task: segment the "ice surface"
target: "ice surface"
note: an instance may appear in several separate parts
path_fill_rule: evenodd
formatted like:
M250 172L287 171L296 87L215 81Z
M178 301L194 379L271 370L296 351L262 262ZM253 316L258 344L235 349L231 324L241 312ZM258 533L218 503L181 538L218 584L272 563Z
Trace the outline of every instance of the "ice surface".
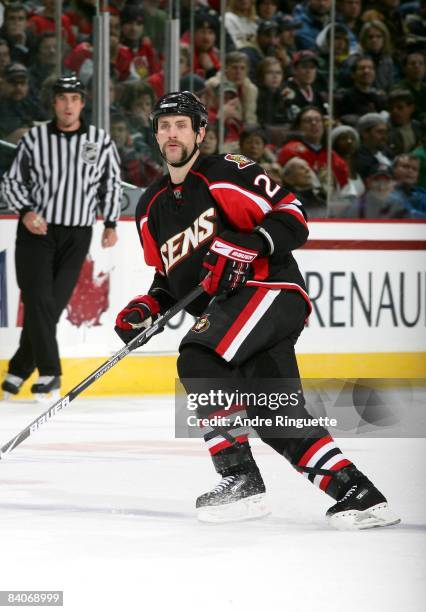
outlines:
M78 399L0 462L0 590L64 589L64 610L72 612L132 612L240 610L249 612L266 611L420 612L424 610L426 510L425 439L342 439L341 449L378 484L404 522L399 526L360 532L336 532L327 525L323 514L333 502L290 468L286 461L256 439L253 443L254 452L265 479L272 515L260 521L212 526L198 523L194 517L194 499L218 482L201 440L175 440L173 436L173 399L145 397L112 399ZM46 409L42 406L18 400L0 403L1 446Z

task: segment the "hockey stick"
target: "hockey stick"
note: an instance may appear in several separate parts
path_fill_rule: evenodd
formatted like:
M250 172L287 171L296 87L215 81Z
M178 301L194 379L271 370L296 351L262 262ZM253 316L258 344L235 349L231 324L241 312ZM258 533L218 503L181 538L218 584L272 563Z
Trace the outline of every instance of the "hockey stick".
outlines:
M194 289L157 319L153 325L143 331L91 374L79 384L26 427L12 439L0 448L0 460L5 455L9 453L31 435L60 411L65 408L83 391L96 381L132 351L143 344L155 333L164 326L172 318L203 293L203 288L198 285Z

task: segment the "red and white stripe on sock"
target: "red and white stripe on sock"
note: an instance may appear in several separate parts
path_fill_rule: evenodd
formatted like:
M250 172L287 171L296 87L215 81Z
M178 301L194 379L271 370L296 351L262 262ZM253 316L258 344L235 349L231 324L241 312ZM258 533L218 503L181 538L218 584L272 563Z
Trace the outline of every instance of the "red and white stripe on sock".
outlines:
M229 424L223 427L234 439L241 443L246 442L251 429L246 426L242 426L238 425L234 427L233 424L237 415L243 419L247 417L246 409L241 406L235 405L226 410L222 410L212 413L206 417L210 419L214 417L224 417ZM215 426L204 425L206 426L200 426L204 439L211 455L214 455L227 448L233 447L233 442L226 439Z
M307 449L297 463L298 468L308 467L325 470L336 471L352 463L350 460L346 459L336 444L331 436L325 436L317 440L313 441L312 445ZM319 475L301 470L300 472L314 484L324 491L327 489L332 477L331 475Z

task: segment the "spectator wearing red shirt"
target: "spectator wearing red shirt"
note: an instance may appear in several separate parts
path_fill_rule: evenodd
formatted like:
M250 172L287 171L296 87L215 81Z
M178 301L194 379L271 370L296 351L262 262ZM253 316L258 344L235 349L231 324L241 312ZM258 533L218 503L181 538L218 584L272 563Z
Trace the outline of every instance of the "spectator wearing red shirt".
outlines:
M121 15L121 41L130 49L132 56L132 70L138 78L145 78L160 71L161 65L158 55L149 38L144 37L143 11L139 5L127 5L124 9Z
M216 35L217 19L216 15L209 12L200 11L195 15L194 22L194 72L207 79L215 75L220 68L219 52L216 46ZM189 32L185 32L180 41L188 45L189 41Z
M319 108L312 106L306 106L297 116L293 127L300 133L300 137L294 137L281 148L278 155L278 161L283 167L292 157L298 157L305 160L317 175L322 185L326 185L327 149L324 142L325 127L324 122L324 118ZM349 176L349 172L347 164L338 154L332 151L332 170L335 178L339 186L343 187L347 184Z
M120 17L116 14L110 14L110 60L111 66L116 75L118 80L122 81L128 79L130 75L131 64L133 57L130 49L119 42L120 36ZM80 79L86 83L93 74L93 45L89 42L83 42L76 46L64 61L64 65L69 69L77 73Z
M43 7L40 13L33 14L29 17L28 22L30 28L37 36L45 32L55 32L55 0L42 0ZM61 15L62 31L62 38L70 48L74 47L76 43L76 37L73 31L71 21L67 15Z

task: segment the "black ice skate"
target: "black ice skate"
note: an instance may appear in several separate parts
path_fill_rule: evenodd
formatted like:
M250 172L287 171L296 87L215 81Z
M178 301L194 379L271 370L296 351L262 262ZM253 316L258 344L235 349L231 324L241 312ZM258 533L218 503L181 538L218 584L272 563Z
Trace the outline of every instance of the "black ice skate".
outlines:
M60 388L60 376L39 376L38 380L32 385L31 390L35 397L36 401L56 401L60 396L59 390Z
M19 392L24 382L24 379L18 376L8 373L2 383L1 387L4 392L4 399L7 400L9 399L11 395L17 395Z
M395 515L389 510L387 500L379 490L363 475L363 478L354 484L338 502L327 511L326 516L330 524L334 527L340 530L358 530L391 525L399 523L401 519Z
M222 474L222 479L215 488L199 497L196 502L197 518L203 522L219 523L259 518L270 514L265 501L265 486L261 475L255 463L248 445L242 445L238 451L217 455L212 457L216 470Z

